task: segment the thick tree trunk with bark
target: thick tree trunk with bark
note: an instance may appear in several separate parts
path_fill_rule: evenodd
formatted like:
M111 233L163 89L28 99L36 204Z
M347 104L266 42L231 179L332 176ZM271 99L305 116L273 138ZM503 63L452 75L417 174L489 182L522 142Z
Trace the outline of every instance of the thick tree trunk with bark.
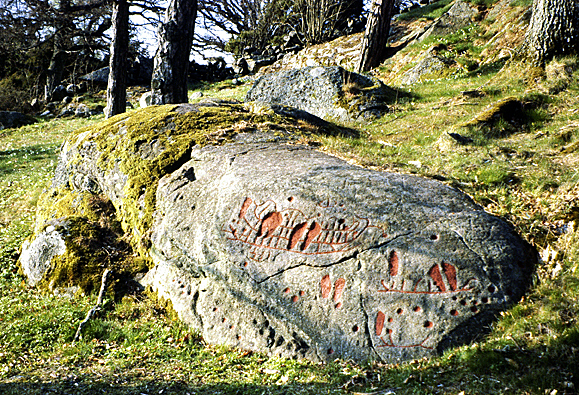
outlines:
M576 52L579 48L579 1L575 0L534 0L533 5L533 12L530 24L523 45L524 54L536 63L540 64L556 55Z
M357 72L367 71L377 66L385 59L387 52L387 45L389 34L392 10L394 4L394 0L374 0L369 17L367 22L365 34L362 41L361 57L356 68Z
M112 15L113 25L113 34L110 46L110 53L109 72L107 92L107 105L105 109L105 114L106 118L126 112L126 89L128 62L127 61L127 55L129 43L129 5L127 0L119 0L114 2Z
M165 21L160 27L158 33L158 46L154 60L154 67L151 85L152 89L151 104L159 104L186 103L188 99L187 92L187 76L189 65L189 60L193 39L194 28L197 11L197 0L171 0L165 16Z

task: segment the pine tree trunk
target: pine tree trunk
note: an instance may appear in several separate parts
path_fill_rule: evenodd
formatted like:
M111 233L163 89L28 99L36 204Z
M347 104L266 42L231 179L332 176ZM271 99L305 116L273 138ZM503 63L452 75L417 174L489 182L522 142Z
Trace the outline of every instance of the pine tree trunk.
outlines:
M374 0L371 11L367 21L365 34L362 41L361 57L356 68L357 72L367 71L378 66L385 58L387 53L387 45L389 34L392 9L394 4L394 0Z
M129 5L127 0L119 0L114 2L112 15L113 25L113 34L110 46L110 52L109 73L107 91L107 105L105 109L105 114L106 118L126 112L126 96L127 74L128 63L127 60L129 41Z
M160 27L158 33L158 46L154 60L154 67L151 85L152 89L151 104L157 104L188 103L187 77L189 65L189 58L192 45L195 21L197 12L197 0L171 0L165 16L165 21Z
M575 0L534 0L533 5L533 12L530 24L523 45L523 50L527 57L531 58L536 64L541 64L556 55L576 52L579 48L579 1Z

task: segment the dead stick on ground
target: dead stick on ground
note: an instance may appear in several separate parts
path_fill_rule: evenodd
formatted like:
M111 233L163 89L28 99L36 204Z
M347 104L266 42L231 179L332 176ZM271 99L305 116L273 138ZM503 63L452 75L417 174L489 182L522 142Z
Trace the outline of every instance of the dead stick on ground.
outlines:
M98 297L97 303L87 314L86 318L80 323L72 343L74 344L76 342L80 339L81 333L84 328L88 322L93 316L96 312L100 310L102 304L108 281L109 276L111 272L108 268L103 273L101 282L101 286Z

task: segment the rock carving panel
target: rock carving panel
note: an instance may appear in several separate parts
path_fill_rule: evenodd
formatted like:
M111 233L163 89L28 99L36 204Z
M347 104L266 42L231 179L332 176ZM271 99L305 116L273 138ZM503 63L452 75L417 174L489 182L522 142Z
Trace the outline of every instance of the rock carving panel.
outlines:
M472 271L461 272L460 257L456 263L442 258L437 262L429 264L425 262L405 267L412 255L392 249L388 253L375 255L378 270L373 278L375 294L367 297L374 301L365 303L373 340L373 347L379 355L388 350L407 350L416 349L431 353L439 340L439 325L447 326L436 311L445 310L449 320L462 320L464 315L471 316L480 312L480 305L490 303L490 296L496 289L490 284L486 290L480 288L481 281ZM335 213L346 212L345 207L329 200L319 203L313 215L306 215L293 197L288 198L285 206L270 199L260 204L247 196L224 229L228 241L246 247L248 260L256 263L263 270L276 261L276 255L283 252L305 256L325 256L350 251L364 243L369 248L379 245L370 230L384 240L387 236L383 228L372 225L370 219L355 215L340 215ZM347 280L339 272L318 277L319 297L330 302L331 309L342 314L350 315L343 303L344 292L349 285ZM280 289L292 304L302 300L307 294L303 291L295 291L290 287L282 284ZM364 325L362 321L357 320L349 324L352 332L356 333ZM439 235L428 237L431 242L438 242ZM330 262L338 262L342 256L330 257ZM316 293L308 293L310 299ZM339 315L332 319L341 320ZM244 268L249 264L244 260ZM338 324L327 322L329 326Z
M346 284L346 280L343 278L338 278L333 285L334 291L332 298L335 303L334 308L338 309L342 307L342 303L341 301ZM322 298L327 299L331 298L332 284L329 274L322 277L320 284L321 294Z
M391 317L386 320L386 315L382 311L378 311L376 315L375 327L376 331L376 335L380 341L375 348L413 348L418 347L430 350L434 349L425 345L431 336L428 335L420 342L416 344L402 345L404 344L395 344L393 337L393 329L386 327L387 323L391 323L394 321ZM424 321L424 328L430 329L434 327L434 324L430 321ZM398 309L396 314L401 314L403 313L402 309ZM420 312L420 310L414 309L415 312Z
M458 287L456 267L443 261L441 265L435 264L430 268L426 279L420 279L413 284L415 285L408 290L406 280L402 280L402 284L397 288L395 286L395 280L390 281L392 285L387 285L386 280L381 280L382 288L377 292L386 293L419 294L426 294L430 295L469 292L473 290L471 283L478 281L474 278L469 278L462 287ZM389 272L392 277L397 276L398 262L398 258L396 258L396 271L393 271L391 266ZM392 250L390 261L392 261L392 256L396 256L396 252ZM442 266L442 273L439 267Z
M446 319L438 313L434 318L430 318L433 310L446 309L448 319L455 319L464 314L473 315L478 313L480 303L487 304L496 290L495 285L488 285L486 289L480 289L481 280L468 274L462 280L459 269L454 265L445 261L425 266L422 278L411 280L402 276L404 262L396 250L391 250L387 257L386 267L383 273L387 277L380 280L376 290L378 295L382 295L382 301L379 297L373 307L377 309L371 317L374 328L374 345L378 352L382 349L409 349L418 348L426 350L433 350L436 343L435 336L437 319Z
M381 228L370 225L370 220L353 215L349 218L338 218L334 216L325 219L321 213L313 217L307 217L301 210L293 208L278 210L277 204L272 199L260 204L247 197L242 204L238 215L228 225L224 230L228 235L228 240L240 242L250 246L250 259L257 261L264 261L270 259L274 251L283 251L306 255L322 255L350 251L370 228L377 229L386 237ZM329 208L328 202L319 205L320 208ZM293 198L287 200L292 203Z
M131 180L119 170L120 162L108 173L99 164L104 160L119 161L119 152L102 153L96 147L111 125L76 134L64 145L52 187L86 191L86 182L99 186L98 191L114 203L119 220L129 218L132 230L150 224L141 241L130 231L141 252L146 253L155 265L140 281L145 288L151 286L162 299L170 300L179 317L199 331L206 342L312 361L351 360L362 362L374 359L395 362L429 356L447 348L472 341L492 319L527 291L537 259L536 251L505 222L485 212L462 192L433 180L408 175L376 171L353 165L297 142L301 139L290 130L272 131L264 125L251 131L242 131L221 144L193 146L186 155L179 156L147 188L154 195L150 221L131 217L132 200L126 201L122 190ZM27 249L36 255L22 261L48 271L46 237L37 234ZM242 108L228 103L216 112L233 111L240 116L255 117ZM165 110L171 119L196 109L170 106ZM44 218L40 217L35 229L48 229ZM121 122L114 135L126 133L126 124ZM135 165L147 158L137 155ZM171 140L170 129L163 139ZM77 213L77 206L65 212Z

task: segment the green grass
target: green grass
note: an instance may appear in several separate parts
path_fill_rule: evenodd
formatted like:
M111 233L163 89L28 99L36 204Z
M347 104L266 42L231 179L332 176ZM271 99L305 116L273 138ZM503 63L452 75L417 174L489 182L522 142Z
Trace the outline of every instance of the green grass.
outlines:
M403 21L423 19L428 20L433 20L439 17L451 7L452 0L440 0L432 4L414 9L400 15L398 19Z
M234 84L232 79L214 83L200 82L191 86L190 85L189 97L194 93L202 93L203 97L189 100L192 102L196 102L211 98L223 100L234 100L243 101L247 92L252 86L252 82L239 82L239 85Z
M495 393L516 394L573 393L579 374L579 302L579 235L574 229L561 234L560 227L573 227L574 200L579 190L578 153L562 154L560 148L579 139L579 128L560 129L579 119L579 77L576 71L566 90L555 94L531 92L517 73L506 72L501 75L467 75L454 79L451 86L437 80L412 86L412 96L395 103L395 111L365 128L365 137L347 139L334 137L320 139L324 149L367 166L436 178L462 189L490 212L505 218L541 251L551 248L553 259L538 267L535 285L525 299L502 315L477 342L447 351L442 357L392 365L374 364L358 365L345 361L324 365L274 358L239 350L209 345L182 324L170 318L163 306L143 296L126 297L120 302L106 301L103 311L89 324L80 343L71 344L77 325L94 302L94 297L73 299L41 294L25 285L16 268L17 249L31 229L36 197L49 180L56 162L58 147L69 131L100 119L79 121L53 120L15 130L3 130L0 140L0 182L2 230L0 293L0 393L87 393L138 394L143 393L256 394L340 394L391 389L398 394L482 394ZM459 124L474 117L492 103L512 94L540 103L539 108L550 116L540 117L522 130L504 137L478 136L475 144L460 145L445 135ZM483 85L491 93L476 99L462 99L460 92ZM218 91L231 98L243 96L245 88L221 88L212 86L204 89Z
M173 319L162 303L140 295L105 301L104 307L86 328L82 339L73 345L72 341L77 325L97 299L93 296L73 299L41 293L28 287L19 273L16 261L21 242L32 232L36 200L53 175L60 144L72 130L102 120L98 117L85 120L50 120L21 128L0 130L0 393L5 394L289 394L395 393L400 394L575 394L579 386L579 172L579 73L575 56L553 61L552 66L567 65L571 74L547 74L532 82L522 65L504 62L458 73L443 79L400 88L404 94L390 106L392 111L376 122L363 126L362 138L320 137L321 149L365 166L434 178L464 191L487 211L504 218L514 226L518 233L535 245L543 258L536 271L533 286L523 300L501 315L475 342L448 350L439 357L396 364L355 364L344 360L325 365L270 357L256 353L206 344L200 335ZM459 127L498 101L511 95L525 103L525 126L497 135ZM481 30L470 28L445 38L448 56L479 58ZM242 99L250 85L234 86L229 82L191 87L204 93L204 98ZM450 4L444 0L422 9L420 17L431 18ZM460 144L448 136L451 131L473 139L472 143ZM437 41L406 48L406 54L424 50ZM387 81L392 66L380 68L378 75ZM466 97L460 92L475 90L482 92L480 97Z

